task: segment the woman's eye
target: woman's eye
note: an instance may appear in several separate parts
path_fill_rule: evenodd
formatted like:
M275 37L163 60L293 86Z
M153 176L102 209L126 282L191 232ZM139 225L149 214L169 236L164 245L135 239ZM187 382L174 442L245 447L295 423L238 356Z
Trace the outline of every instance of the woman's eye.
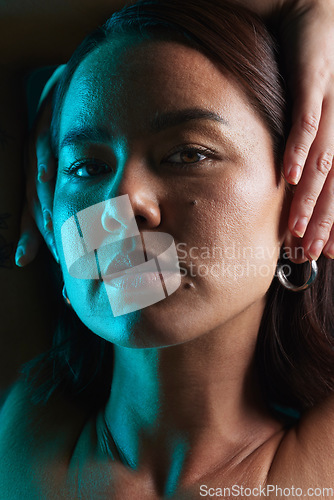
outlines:
M81 162L75 163L68 169L66 173L68 173L77 177L86 178L107 174L107 173L111 172L111 167L101 162L93 162Z
M174 153L168 157L165 161L170 163L179 164L192 164L197 163L207 158L209 152L196 149L184 149L184 150Z

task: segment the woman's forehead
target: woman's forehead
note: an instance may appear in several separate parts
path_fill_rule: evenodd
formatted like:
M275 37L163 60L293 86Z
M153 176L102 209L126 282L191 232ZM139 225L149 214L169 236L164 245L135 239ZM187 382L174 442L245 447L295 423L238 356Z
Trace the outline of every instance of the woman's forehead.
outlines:
M128 96L133 95L135 89L143 94L149 93L153 96L162 92L177 96L181 94L190 98L197 95L202 89L204 95L209 93L211 100L215 95L220 97L222 89L229 93L233 88L234 93L238 93L237 84L232 85L229 80L215 64L201 52L192 47L173 41L143 41L139 44L114 42L103 45L86 57L76 70L69 87L69 92L84 94L104 93L109 96L115 95Z
M176 41L155 41L147 40L135 43L132 38L129 42L125 41L108 42L93 52L80 64L73 77L65 98L61 121L63 125L78 119L91 122L93 127L106 121L129 126L130 120L135 126L139 120L142 124L152 122L156 115L163 113L171 113L186 109L202 109L215 114L227 123L240 125L243 119L256 119L255 114L238 84L228 77L207 57L195 48Z

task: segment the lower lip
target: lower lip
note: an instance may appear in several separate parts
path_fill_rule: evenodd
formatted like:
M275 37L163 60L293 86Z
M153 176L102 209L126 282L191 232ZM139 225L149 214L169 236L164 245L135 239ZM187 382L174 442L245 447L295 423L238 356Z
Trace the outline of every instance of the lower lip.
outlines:
M125 290L140 291L144 288L155 286L158 284L160 285L162 279L167 280L175 274L175 272L169 272L164 272L164 275L160 274L156 272L146 272L135 274L125 274L116 278L108 279L108 276L103 279L105 283L119 290Z

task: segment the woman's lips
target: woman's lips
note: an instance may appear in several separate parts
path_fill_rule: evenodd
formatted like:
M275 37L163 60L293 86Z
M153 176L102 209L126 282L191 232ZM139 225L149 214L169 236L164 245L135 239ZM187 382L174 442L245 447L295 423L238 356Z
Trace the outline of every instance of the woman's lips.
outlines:
M158 272L148 271L144 271L139 273L123 274L120 276L115 277L111 275L103 278L103 280L106 284L111 286L119 290L123 290L140 291L144 289L150 289L156 285L161 286L161 280L167 280L172 277L176 273L173 271L164 271L163 274Z

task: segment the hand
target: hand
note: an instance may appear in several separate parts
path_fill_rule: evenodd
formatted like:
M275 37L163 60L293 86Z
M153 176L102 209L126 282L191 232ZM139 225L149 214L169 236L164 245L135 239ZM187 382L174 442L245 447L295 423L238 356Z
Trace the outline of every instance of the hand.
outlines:
M334 258L334 231L333 227L334 211L334 171L332 167L334 150L334 2L330 0L295 1L284 14L281 35L286 54L285 60L290 77L289 83L293 99L293 109L292 126L286 147L284 158L284 171L286 180L292 184L297 185L292 201L288 225L291 232L286 238L285 245L290 248L291 256L297 247L303 247L304 255L293 259L301 263L308 258L317 259L321 253L330 258Z
M34 128L29 141L26 174L26 200L21 220L21 231L15 258L17 265L22 267L32 261L36 256L43 236L54 258L58 261L58 257L52 230L52 221L51 217L53 200L54 182L56 163L52 153L50 141L50 126L52 110L51 101L54 89L62 73L64 66L59 66L45 86L40 99L39 108Z

